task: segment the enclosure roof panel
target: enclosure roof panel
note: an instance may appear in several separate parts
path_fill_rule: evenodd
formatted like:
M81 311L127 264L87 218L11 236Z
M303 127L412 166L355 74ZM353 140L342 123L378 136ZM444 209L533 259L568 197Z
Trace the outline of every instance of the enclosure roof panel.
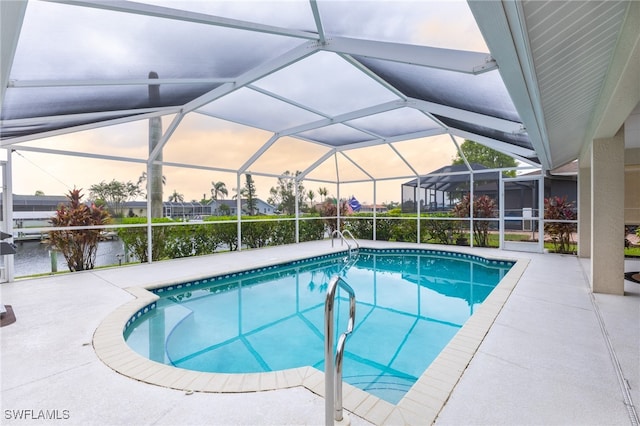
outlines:
M449 133L461 137L478 137L480 143L492 144L503 152L530 159L536 158L526 129L504 85L496 63L490 55L476 50L485 46L475 27L476 38L446 37L442 25L454 25L462 15L472 17L466 3L433 5L428 2L278 1L245 2L121 1L49 1L29 0L14 50L3 51L2 63L10 63L8 83L3 89L0 135L0 147L18 146L22 142L96 127L175 114L176 118L164 136L169 139L185 115L194 111L213 118L271 132L262 149L250 154L247 167L278 139L287 136L341 151Z
M301 1L211 1L193 0L189 1L163 0L142 0L142 3L164 7L173 8L179 4L179 9L201 14L217 16L225 19L267 24L292 30L301 30L314 33L316 29L312 11L307 2Z
M474 112L492 117L518 122L520 118L498 73L492 72L475 75L394 62L355 56L355 58L383 79L409 97Z

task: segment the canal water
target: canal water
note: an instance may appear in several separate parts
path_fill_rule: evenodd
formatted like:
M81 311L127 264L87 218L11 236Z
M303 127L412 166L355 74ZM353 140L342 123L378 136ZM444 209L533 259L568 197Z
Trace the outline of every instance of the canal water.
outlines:
M15 273L15 277L19 277L36 274L49 273L53 270L48 245L39 241L26 241L16 243L17 251L14 257ZM124 248L121 240L113 240L99 242L95 266L118 265L118 255L124 255ZM64 258L61 253L57 253L57 271L70 271Z

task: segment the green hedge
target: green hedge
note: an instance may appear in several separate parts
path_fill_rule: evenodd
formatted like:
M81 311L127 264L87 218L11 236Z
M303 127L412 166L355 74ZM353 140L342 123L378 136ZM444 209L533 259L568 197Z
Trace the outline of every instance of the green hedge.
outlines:
M193 223L170 226L152 226L153 245L152 250L152 260L158 260L210 254L224 246L233 251L237 250L237 224L235 216L204 218L205 223ZM295 223L292 216L256 216L252 216L249 222L242 222L242 244L250 248L281 245L295 242ZM147 262L147 227L118 228L117 232L124 244L127 252L141 262ZM300 220L300 241L320 240L324 238L325 226L324 220L317 215L305 215L306 220ZM131 224L146 225L146 218L122 218L121 223L125 225ZM173 220L166 218L152 219L152 224L173 223Z
M173 226L153 226L152 231L153 240L152 259L157 260L210 254L223 247L233 251L237 250L237 216L215 216L205 218L203 223L177 224ZM255 248L295 243L295 225L294 216L251 216L244 219L242 223L242 244L249 248ZM417 216L413 214L403 214L394 212L378 215L376 221L376 240L388 241L416 242L417 232ZM421 242L450 243L459 230L457 221L432 219L451 216L446 213L439 213L421 217ZM117 231L125 246L127 252L141 262L147 262L147 230L145 226L131 228L119 228ZM306 214L299 222L300 242L323 240L330 219L322 219L319 214ZM358 239L373 239L373 217L369 214L355 214L341 218L343 229L347 229ZM122 218L122 224L133 224L144 225L147 218ZM167 217L151 221L155 225L175 222Z
M382 241L417 242L417 214L402 214L397 212L378 214L376 220L376 239ZM427 215L422 215L420 220L421 234L420 242L424 243L429 242L444 244L450 244L459 232L459 221L447 220L437 220L441 218L448 218L452 217L450 213L432 213ZM344 228L350 231L357 239L373 239L373 217L369 213L365 214L354 214L344 218Z
M117 229L118 236L123 241L126 251L142 262L148 262L147 243L147 229L144 225L140 227L122 228ZM154 242L152 249L152 259L155 260L166 258L165 247L165 237L166 231L165 227L152 227L152 238ZM122 218L121 223L125 225L132 224L146 224L146 218L132 217L134 218ZM161 218L153 219L152 223L163 223L172 222L172 219Z

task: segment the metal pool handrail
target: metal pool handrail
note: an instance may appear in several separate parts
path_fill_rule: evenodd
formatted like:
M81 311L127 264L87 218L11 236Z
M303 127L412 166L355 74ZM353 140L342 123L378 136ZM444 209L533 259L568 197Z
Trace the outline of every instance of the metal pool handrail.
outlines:
M334 235L336 235L340 237L342 241L346 243L350 253L351 251L351 244L346 240L345 235L348 235L355 243L357 249L361 248L360 247L358 242L353 235L347 228L343 231L342 231L336 229L332 232L331 236L332 248L334 245Z
M325 304L325 407L325 422L327 426L334 424L334 420L339 422L343 420L342 391L342 364L345 344L347 338L353 330L355 322L355 312L356 306L355 293L351 287L339 276L334 276L330 281L327 292ZM335 298L338 287L339 286L349 293L349 317L347 330L340 335L336 348L335 361L333 357L334 313L334 306Z

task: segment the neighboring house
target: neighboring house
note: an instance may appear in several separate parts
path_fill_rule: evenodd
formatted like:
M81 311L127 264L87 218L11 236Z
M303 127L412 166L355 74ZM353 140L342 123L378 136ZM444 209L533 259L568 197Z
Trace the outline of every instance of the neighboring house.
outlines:
M422 212L435 211L449 211L461 196L469 191L469 174L463 174L466 170L466 165L446 166L420 178L420 196ZM575 162L546 173L544 181L544 197L565 197L577 207L577 163ZM536 209L537 200L533 184L526 181L505 182L505 194L504 207L506 216L521 216L523 209ZM497 200L498 195L499 177L498 172L475 173L474 196L486 195ZM401 190L403 195L402 202L402 212L415 212L418 191L416 178L403 184ZM530 173L517 176L522 177L540 175L540 170ZM477 164L472 164L473 169L479 171L487 168ZM444 173L455 173L448 175Z
M237 215L237 200L227 199L229 200L213 200L206 206L210 206L210 215L223 215L227 214L232 215ZM255 214L264 215L275 215L276 208L260 199L256 199L256 204L255 206L256 210ZM241 200L242 215L246 215L245 208L246 210L246 199ZM228 208L221 208L224 204Z
M211 209L209 204L204 205L198 202L163 202L163 217L166 217L174 219L201 219L205 216L211 216Z
M130 201L124 203L122 210L125 217L146 217L147 211L147 201Z
M376 204L375 206L372 204L362 204L359 213L373 213L374 211L377 213L385 213L388 211L387 207L381 204Z
M54 216L59 204L69 201L65 196L50 196L44 195L40 196L32 195L13 195L13 210L14 228L37 227L49 226L49 220ZM0 215L2 210L2 197L0 197Z
M44 227L50 225L50 219L54 216L59 204L69 202L65 196L55 196L13 195L13 207L14 228L33 227ZM201 219L207 216L228 214L236 216L237 200L214 200L206 204L202 204L198 202L163 202L163 216L175 219ZM147 211L147 201L129 201L122 204L122 210L125 217L146 217ZM256 199L256 214L265 215L275 215L275 207L259 199ZM225 213L224 209L220 209L220 205L226 205L229 213ZM246 200L242 200L242 206L246 208ZM0 215L1 213L2 200L0 196Z

